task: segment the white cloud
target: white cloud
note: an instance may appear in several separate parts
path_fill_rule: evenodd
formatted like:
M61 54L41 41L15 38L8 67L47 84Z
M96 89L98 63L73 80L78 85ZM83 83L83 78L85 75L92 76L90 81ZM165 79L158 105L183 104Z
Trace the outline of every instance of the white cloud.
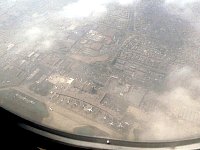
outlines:
M193 2L198 2L198 0L166 0L164 1L168 4L175 4L181 7L183 7L188 4L195 3Z
M93 16L98 16L106 12L106 5L113 2L120 3L118 4L125 5L132 4L132 3L140 0L80 0L74 3L68 4L68 5L63 7L63 9L60 13L60 14L62 17L73 18L79 18Z
M189 67L185 67L181 68L177 68L169 74L166 83L166 89L162 93L158 93L150 94L148 95L153 95L155 100L157 101L159 105L155 111L149 112L150 120L145 124L146 128L141 133L140 140L172 140L183 139L200 135L200 127L199 129L200 119L199 115L200 113L200 90L199 86L200 80L200 75L196 71ZM197 94L194 96L194 92Z
M79 0L78 2L74 3L72 3L64 7L63 6L63 11L61 13L62 16L69 18L86 17L90 16L91 15L100 15L100 14L105 12L106 10L104 3L105 3L104 1L88 0Z
M200 14L197 10L196 11L194 6L200 4L200 1L198 0L165 0L166 7L167 7L169 11L167 11L171 14L176 15L180 17L185 20L187 20L190 24L191 25L196 29L199 30L199 25L198 21L200 18Z
M28 29L25 34L28 39L32 41L37 40L42 34L42 30L40 28L36 27L31 27L33 28Z

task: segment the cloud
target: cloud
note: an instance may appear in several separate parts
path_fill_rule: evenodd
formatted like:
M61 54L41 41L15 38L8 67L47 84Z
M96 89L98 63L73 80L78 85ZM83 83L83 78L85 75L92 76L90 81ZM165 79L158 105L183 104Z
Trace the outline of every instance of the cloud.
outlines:
M92 16L99 16L106 12L107 11L106 6L107 4L115 2L121 5L128 5L133 3L134 2L139 1L137 0L79 0L79 1L72 3L71 3L66 6L64 6L62 11L58 13L63 17L70 18L80 18Z
M68 18L69 18L86 17L92 15L98 15L106 11L106 9L104 5L104 2L91 0L79 0L78 2L74 3L72 3L64 7L63 6L63 11L61 12L61 16L62 15Z
M189 4L196 2L198 2L198 0L165 0L165 3L168 4L174 4L181 7L184 7Z
M55 31L50 29L49 27L41 24L40 26L31 26L26 28L17 34L15 35L16 40L19 36L21 40L20 44L20 48L15 50L16 55L17 54L23 51L26 51L31 49L31 48L40 50L41 51L51 50L51 48L54 44L55 38ZM24 34L21 34L22 33Z
M43 31L39 28L37 27L33 27L29 29L28 29L25 34L29 40L33 41L39 39L37 38L41 37Z
M155 110L148 113L150 120L148 120L140 136L140 140L159 140L163 141L170 140L178 140L183 139L192 138L200 135L200 93L200 78L199 74L195 70L190 67L186 66L187 67L177 68L170 72L166 80L165 85L166 86L165 90L160 93L155 93L153 94L149 93L149 95L154 95L154 100L158 102ZM147 94L146 100L148 100L148 96Z
M200 1L198 0L165 0L165 5L168 9L169 10L168 12L174 15L177 15L183 19L189 21L187 22L191 22L189 23L194 26L194 27L199 29L199 23L197 26L196 24L200 18L200 13L196 10L195 9L199 7Z

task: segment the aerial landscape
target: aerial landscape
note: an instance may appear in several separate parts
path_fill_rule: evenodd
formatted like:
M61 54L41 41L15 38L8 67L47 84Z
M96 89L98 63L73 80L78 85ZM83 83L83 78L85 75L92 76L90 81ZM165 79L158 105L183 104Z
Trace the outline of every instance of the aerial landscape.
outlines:
M109 138L130 141L169 141L199 137L200 133L200 10L200 2L195 0L70 0L0 0L0 105L19 115L48 127L74 134L80 135Z

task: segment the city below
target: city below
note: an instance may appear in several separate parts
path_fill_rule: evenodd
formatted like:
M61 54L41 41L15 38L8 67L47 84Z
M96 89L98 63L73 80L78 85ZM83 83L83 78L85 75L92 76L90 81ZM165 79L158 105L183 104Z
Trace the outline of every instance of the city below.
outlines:
M169 0L112 0L108 1L102 0L50 0L0 0L0 105L21 116L45 126L69 133L80 135L109 138L130 141L168 141L191 138L200 136L200 10L200 2L193 0L189 1Z

